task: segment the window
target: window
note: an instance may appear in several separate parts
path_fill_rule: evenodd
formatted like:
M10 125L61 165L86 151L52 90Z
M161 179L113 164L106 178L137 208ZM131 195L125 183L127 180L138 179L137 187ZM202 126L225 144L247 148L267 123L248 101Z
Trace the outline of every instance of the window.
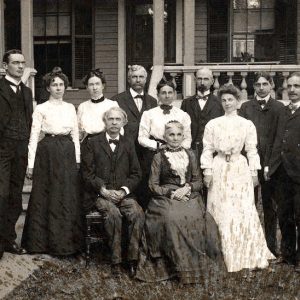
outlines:
M272 61L276 57L275 26L275 0L233 0L233 17L232 24L233 28L232 41L232 61Z
M42 80L42 76L46 73L52 70L54 66L60 66L64 72L68 75L70 82L73 87L78 87L82 86L81 80L88 70L92 68L93 42L93 28L92 15L93 1L51 0L33 0L33 7L34 46L35 66L38 72L36 79L37 88L41 87Z

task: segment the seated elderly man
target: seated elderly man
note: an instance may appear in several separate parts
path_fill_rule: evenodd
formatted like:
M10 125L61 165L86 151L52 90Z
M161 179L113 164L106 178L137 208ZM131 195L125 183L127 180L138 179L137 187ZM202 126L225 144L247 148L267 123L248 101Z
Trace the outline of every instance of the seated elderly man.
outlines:
M126 219L123 223L128 226L127 249L127 258L129 269L129 275L133 277L135 274L138 255L139 243L144 223L144 214L142 208L137 204L134 192L141 179L141 172L140 167L133 142L124 138L120 133L120 129L127 123L127 115L120 107L113 107L104 113L103 120L105 124L105 131L96 136L89 138L82 150L82 158L81 169L83 179L86 189L89 189L94 196L88 199L89 203L85 202L85 208L91 209L94 207L105 215L104 227L106 231L111 252L111 260L112 264L111 268L113 275L119 276L121 271L122 254L121 244L122 226L122 219Z

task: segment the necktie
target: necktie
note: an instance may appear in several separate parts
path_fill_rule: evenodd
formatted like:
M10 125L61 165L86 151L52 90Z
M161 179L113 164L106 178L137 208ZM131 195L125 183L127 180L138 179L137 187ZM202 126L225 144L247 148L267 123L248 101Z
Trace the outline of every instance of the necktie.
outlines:
M92 103L99 103L104 101L104 96L100 97L102 98L96 99L91 99Z
M296 104L290 103L289 105L289 109L292 111L296 111L298 107L297 106Z
M257 100L257 101L260 106L265 105L266 105L266 100Z
M109 144L113 144L117 146L119 142L119 140L115 139L109 139Z
M172 107L173 106L169 105L162 104L161 106L160 104L160 108L163 110L163 114L170 114L170 109L171 111Z
M208 95L204 96L196 95L196 99L199 100L207 101L208 97Z
M139 94L137 95L133 98L137 101L135 101L137 107L139 111L141 111L143 103L143 96Z
M6 81L7 81L9 85L16 87L16 94L18 94L22 91L21 90L20 84L16 84L6 79Z

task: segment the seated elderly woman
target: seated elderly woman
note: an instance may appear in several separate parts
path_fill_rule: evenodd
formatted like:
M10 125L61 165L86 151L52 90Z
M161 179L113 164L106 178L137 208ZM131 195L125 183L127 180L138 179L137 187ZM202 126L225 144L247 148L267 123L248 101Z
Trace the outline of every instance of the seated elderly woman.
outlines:
M205 208L200 194L201 182L195 157L193 152L182 147L184 126L177 121L169 121L165 126L164 140L167 142L166 147L155 155L152 163L149 184L153 196L149 203L145 223L142 248L136 277L141 280L149 282L163 280L176 276L182 283L197 283L202 275L208 274L208 270L212 270L216 264L211 260L209 256L213 257L216 261L221 258L220 244L216 226L213 220L209 215L205 215ZM207 230L210 236L207 235Z

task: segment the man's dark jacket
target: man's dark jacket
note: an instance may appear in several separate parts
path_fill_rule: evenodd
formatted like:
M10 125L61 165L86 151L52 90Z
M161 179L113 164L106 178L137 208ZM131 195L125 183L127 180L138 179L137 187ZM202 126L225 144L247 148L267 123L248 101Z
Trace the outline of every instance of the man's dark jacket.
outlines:
M181 107L182 110L188 113L191 119L192 149L196 150L196 143L199 143L199 151L202 151L202 143L204 131L206 124L212 119L222 116L224 113L224 111L220 101L215 95L209 94L207 101L202 111L201 111L198 100L195 95L183 100Z
M292 114L288 106L284 106L281 110L279 118L277 132L275 142L272 151L271 157L269 163L269 174L270 176L275 173L276 170L279 166L282 163L289 177L290 177L298 184L300 184L300 107Z
M102 186L104 186L108 189L112 189L119 190L122 186L126 186L132 194L137 187L141 179L141 171L138 159L136 154L134 145L132 141L120 135L119 143L114 152L113 153L106 138L105 132L103 132L98 135L90 138L83 144L81 152L81 171L86 190L89 191L89 195L85 195L85 201L84 205L85 209L90 209L93 205Z
M258 144L257 142L258 153L260 157L261 161L262 168L267 165L271 154L272 148L274 144L279 117L280 112L284 105L280 102L271 98L270 98L264 108L262 108L256 99L248 101L243 103L239 111L239 115L253 122L256 128L257 132L257 136Z
M1 138L6 127L10 120L12 112L12 108L10 98L10 90L11 88L3 76L0 80L0 138ZM29 129L30 130L32 122L33 104L32 97L32 93L31 89L25 86L25 84L21 83L21 87L23 95L24 101L24 105L26 117L27 125Z
M139 126L141 118L143 112L157 106L157 100L151 96L145 93L143 100L143 105L140 113L129 90L126 91L115 96L111 99L118 102L119 107L123 109L126 113L128 118L128 122L124 129L124 136L133 139L137 144L137 139L139 130Z

